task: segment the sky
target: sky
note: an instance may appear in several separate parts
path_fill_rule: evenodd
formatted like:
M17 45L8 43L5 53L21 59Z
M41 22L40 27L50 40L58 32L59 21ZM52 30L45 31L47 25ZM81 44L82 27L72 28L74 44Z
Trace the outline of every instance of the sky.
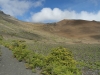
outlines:
M100 0L0 0L0 10L7 14L8 14L20 20L24 21L33 22L37 23L38 22L46 23L57 22L64 19L79 19L92 21L93 20L100 21Z

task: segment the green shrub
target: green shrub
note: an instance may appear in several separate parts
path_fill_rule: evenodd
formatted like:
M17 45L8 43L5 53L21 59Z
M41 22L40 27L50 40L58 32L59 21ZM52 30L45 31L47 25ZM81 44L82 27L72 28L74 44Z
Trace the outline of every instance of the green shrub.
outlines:
M3 36L1 34L0 36L0 41L4 40L3 39Z
M71 52L65 48L59 47L60 48L53 49L51 53L47 56L46 61L46 65L43 69L43 72L41 72L45 75L80 75L81 74L79 70L78 71L76 64L77 66L77 64L73 57Z
M30 69L31 68L36 68L37 67L42 68L45 64L45 59L43 58L46 58L42 55L37 54L33 52L29 54L25 59L25 60L28 64Z
M3 38L2 34L1 36L0 34L0 44L2 44Z
M2 53L1 52L1 46L0 49L0 57Z

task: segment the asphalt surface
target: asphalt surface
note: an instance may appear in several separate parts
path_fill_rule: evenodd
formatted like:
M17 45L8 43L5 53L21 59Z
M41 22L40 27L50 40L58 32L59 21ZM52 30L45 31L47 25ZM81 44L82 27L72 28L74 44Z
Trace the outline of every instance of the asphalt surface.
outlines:
M13 58L12 52L7 48L6 48L2 46L1 47L2 56L0 56L0 75L40 75L37 73L32 73L32 71L28 69L26 69L24 63L23 62L19 62L16 58Z

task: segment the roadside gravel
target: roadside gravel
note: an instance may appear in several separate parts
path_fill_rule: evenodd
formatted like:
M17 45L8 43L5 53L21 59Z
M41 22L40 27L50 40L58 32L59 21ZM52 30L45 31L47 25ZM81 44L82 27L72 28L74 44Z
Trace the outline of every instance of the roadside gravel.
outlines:
M26 69L24 63L22 62L18 62L18 60L14 58L13 57L12 53L9 49L2 46L1 47L2 56L0 56L0 75L39 75L39 73L32 73L32 71L28 69Z

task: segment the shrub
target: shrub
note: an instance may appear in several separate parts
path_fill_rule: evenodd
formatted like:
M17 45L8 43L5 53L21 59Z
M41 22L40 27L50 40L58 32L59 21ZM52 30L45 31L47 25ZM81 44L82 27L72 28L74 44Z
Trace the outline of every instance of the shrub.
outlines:
M0 57L2 53L1 52L1 46L0 49Z
M45 75L80 75L81 74L79 70L78 71L76 64L77 66L77 64L73 57L71 52L67 49L66 48L58 47L60 48L53 49L51 53L47 56L46 61L46 66L44 68L42 73Z
M0 44L2 44L3 37L4 36L0 35Z
M0 36L0 41L4 40L3 39L3 36L1 34Z

